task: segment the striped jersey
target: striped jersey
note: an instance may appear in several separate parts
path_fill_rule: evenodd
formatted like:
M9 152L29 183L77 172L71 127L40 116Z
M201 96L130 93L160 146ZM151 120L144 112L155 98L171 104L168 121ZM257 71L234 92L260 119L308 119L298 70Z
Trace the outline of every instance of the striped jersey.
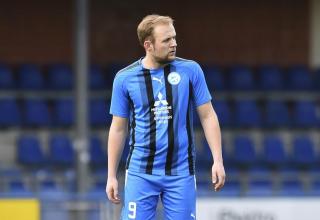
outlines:
M121 70L116 74L113 85L110 114L129 119L130 128L129 153L126 164L126 168L132 171L158 175L193 175L195 171L195 145L193 131L193 109L210 101L211 97L210 93L207 87L203 72L199 65L194 61L177 58L165 66L157 69L147 69L143 67L141 59Z

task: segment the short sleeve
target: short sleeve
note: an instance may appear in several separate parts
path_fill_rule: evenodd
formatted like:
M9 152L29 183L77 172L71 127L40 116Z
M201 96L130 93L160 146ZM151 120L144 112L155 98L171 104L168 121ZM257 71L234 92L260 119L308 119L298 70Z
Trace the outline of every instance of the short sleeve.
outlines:
M199 65L200 64L194 63L193 68L194 71L192 79L193 93L193 97L195 104L196 108L197 107L210 101L211 101L212 98L207 86L203 71Z
M125 81L124 79L125 77L121 74L117 74L115 77L113 84L112 94L110 110L110 114L121 117L128 118L130 114L129 103L129 95L125 86L124 85Z

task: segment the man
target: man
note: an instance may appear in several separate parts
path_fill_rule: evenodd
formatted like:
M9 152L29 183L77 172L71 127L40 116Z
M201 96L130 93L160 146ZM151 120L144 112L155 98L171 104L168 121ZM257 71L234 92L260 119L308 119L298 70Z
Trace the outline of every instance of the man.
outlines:
M115 204L119 204L118 183L116 175L119 161L127 135L128 124L130 121L130 150L126 164L125 193L121 219L141 219L145 220L154 219L157 203L160 196L164 209L165 220L182 220L195 219L196 212L195 207L196 194L195 171L195 148L192 125L192 107L196 108L214 159L214 163L212 167L212 179L213 187L217 191L224 185L225 177L221 148L221 135L218 120L211 104L211 97L206 84L203 72L196 62L176 57L176 34L172 18L165 16L149 15L142 20L137 29L139 41L146 51L146 56L118 72L114 80L110 112L113 118L109 133L108 146L108 177L106 189L109 200Z

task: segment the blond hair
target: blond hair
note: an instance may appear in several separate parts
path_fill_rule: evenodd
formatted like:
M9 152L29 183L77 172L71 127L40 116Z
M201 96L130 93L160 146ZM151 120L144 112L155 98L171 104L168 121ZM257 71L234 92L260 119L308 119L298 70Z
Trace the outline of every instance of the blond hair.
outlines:
M143 47L145 40L149 38L152 42L154 42L153 31L156 25L157 26L159 24L173 24L173 20L171 17L167 16L163 16L155 14L145 16L139 24L137 28L137 33L139 41L139 42Z

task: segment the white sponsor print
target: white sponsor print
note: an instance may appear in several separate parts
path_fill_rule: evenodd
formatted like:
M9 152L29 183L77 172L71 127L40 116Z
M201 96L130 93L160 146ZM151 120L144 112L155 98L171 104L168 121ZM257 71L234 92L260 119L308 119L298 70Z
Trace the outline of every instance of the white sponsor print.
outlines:
M179 84L179 83L181 79L181 75L180 77L179 73L175 72L171 72L168 76L168 81L171 85L175 85Z
M162 81L163 77L162 75L160 78L158 78L154 76L153 75L152 80L157 81L162 85Z
M162 93L160 92L159 92L157 97L158 99L154 104L154 108L151 108L151 111L154 112L154 120L158 121L156 122L162 124L166 124L170 118L171 119L172 119L172 115L169 115L170 111L172 108L172 106L169 106L168 102L164 98Z
M194 219L196 219L195 215L194 215L192 212L190 216Z
M167 100L163 100L163 96L161 92L159 92L158 97L159 100L157 101L155 101L154 106L156 107L160 105L160 103L163 105L168 105L168 104Z

